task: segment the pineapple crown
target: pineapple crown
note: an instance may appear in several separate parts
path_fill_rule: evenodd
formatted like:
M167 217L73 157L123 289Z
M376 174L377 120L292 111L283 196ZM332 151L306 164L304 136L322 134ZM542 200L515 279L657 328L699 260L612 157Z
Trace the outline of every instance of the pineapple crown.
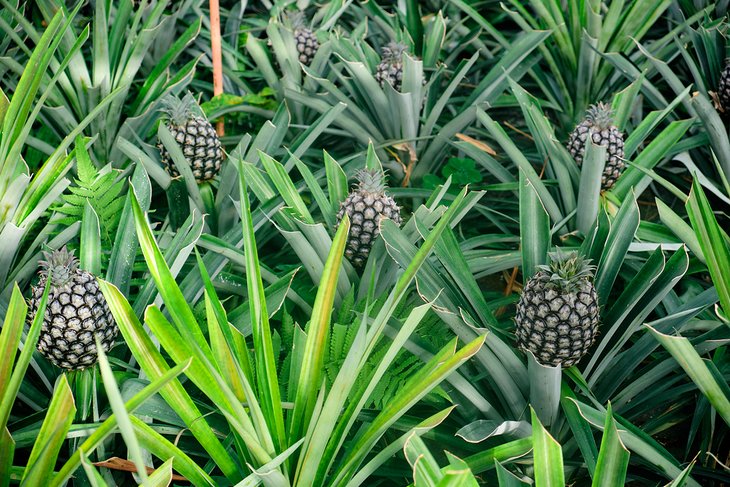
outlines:
M382 48L382 60L390 62L398 62L402 60L402 56L404 52L407 52L408 48L406 44L399 42L390 42Z
M569 292L578 291L581 287L583 282L592 278L596 267L590 264L590 259L586 259L581 255L576 252L564 253L559 249L555 252L549 254L551 261L549 265L541 265L536 267L548 276L547 286Z
M587 122L600 130L610 128L613 124L613 111L609 104L601 102L590 106L587 111L585 119Z
M357 187L358 191L377 194L383 194L386 187L385 174L383 171L370 169L359 169L355 175L358 182Z
M183 124L191 119L202 115L202 111L198 105L192 93L189 92L181 99L171 94L164 97L161 102L162 106L161 111L165 113L171 124L178 126Z
M300 30L308 28L305 22L306 17L304 12L300 10L292 10L284 12L284 22L290 26L294 30Z
M78 268L79 262L77 258L73 255L73 251L69 251L65 245L61 249L50 252L43 252L45 259L39 262L41 269L40 274L42 278L50 278L52 287L62 287L71 281L73 275Z

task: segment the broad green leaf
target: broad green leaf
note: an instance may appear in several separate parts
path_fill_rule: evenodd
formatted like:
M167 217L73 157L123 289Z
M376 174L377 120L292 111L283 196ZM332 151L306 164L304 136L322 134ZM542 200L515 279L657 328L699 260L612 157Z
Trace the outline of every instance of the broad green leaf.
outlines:
M563 467L563 458L560 444L550 435L540 422L535 412L531 406L531 420L533 427L532 444L533 442L533 457L535 481L535 487L565 487L565 481Z
M590 424L580 413L580 411L575 402L569 398L575 399L575 394L564 382L563 387L563 394L561 398L561 405L566 419L572 433L576 441L590 475L593 476L597 463L598 451Z
M86 438L59 471L51 482L51 486L63 485L70 477L82 461L83 453L95 450L102 442L106 438L112 434L116 427L116 417L112 414ZM148 399L156 394L165 385L184 371L189 365L189 361L173 368L146 386L125 403L125 407L128 413L132 412ZM180 452L177 456L179 460L178 470L191 480L202 485L214 485L211 479L194 463L190 462L196 468L188 469L184 467L189 464L184 462L185 453ZM135 416L129 416L133 424L135 420ZM158 445L164 445L164 441L160 441ZM141 434L137 433L138 439Z
M414 485L436 486L443 477L437 462L421 438L416 435L412 435L406 442L404 449L405 457L413 471Z
M20 485L32 486L45 485L52 474L58 456L76 412L72 393L65 374L60 376L56 383L53 395L44 420L27 462L27 466Z
M649 325L645 325L661 344L666 348L679 364L728 425L730 425L730 400L727 383L718 383L717 378L711 371L688 339L680 336L672 336L659 332Z
M557 223L563 220L564 216L557 204L532 166L522 153L511 140L501 126L490 117L482 110L477 110L477 117L480 121L487 129L500 145L508 157L515 163L534 190L553 223Z
M475 474L477 474L491 469L495 467L494 461L496 460L503 464L515 459L523 457L529 453L532 449L533 441L531 437L529 438L524 438L501 444L478 453L464 459Z
M0 333L0 353L4 360L0 361L0 400L3 400L8 394L8 386L23 330L28 307L16 282L13 286L12 293ZM12 400L16 400L14 394Z
M336 294L339 273L349 233L349 218L345 217L340 224L333 241L319 284L310 321L306 329L307 335L304 351L304 356L300 368L289 432L289 442L292 443L298 439L310 421L318 392L322 382L325 350L329 334L330 322Z
M514 474L508 470L497 460L495 460L495 466L499 487L522 487L530 485L523 481L518 477Z
M12 373L5 383L0 384L1 389L0 404L0 430L6 429L12 408L14 404L37 344L39 338L47 304L51 280L48 278L42 298L38 306L37 312L33 319L21 352L16 362ZM3 327L2 343L6 348L17 342L19 336L23 331L26 305L17 302L23 298L16 285L13 294L13 300L6 316L6 321ZM9 335L5 335L5 325L9 326ZM16 354L14 349L9 356ZM7 377L8 371L3 373ZM22 313L23 319L19 319Z
M730 250L715 216L712 208L699 183L695 181L692 186L692 190L686 204L687 211L694 230L697 236L708 269L714 285L718 292L723 309L726 314L730 313Z
M536 272L538 266L547 263L547 256L550 245L550 219L535 189L525 175L524 171L520 170L519 212L520 222L520 241L522 257L522 268L523 278L526 280Z
M216 485L213 479L183 451L160 434L156 432L154 428L141 420L135 416L130 416L130 420L134 428L134 432L141 446L158 458L168 461L174 460L174 469L184 477L189 480L192 485L208 486L212 486Z
M115 380L113 373L105 353L100 339L96 335L96 347L98 352L99 368L104 386L109 402L111 408L116 418L117 424L130 456L135 465L138 474L144 483L147 479L147 473L141 449L134 433L131 422Z
M629 461L629 452L622 443L612 413L610 402L606 414L606 420L603 431L603 435L595 471L593 475L592 487L623 487L626 482L626 477Z
M271 157L263 152L259 151L259 158L272 181L278 193L289 207L296 212L297 217L301 219L306 223L314 224L314 221L295 185L283 165L276 161Z
M190 343L198 346L208 360L212 361L212 353L192 311L179 288L154 238L149 223L134 193L131 199L139 244L157 288L166 304L166 308L170 313L179 333Z
M3 428L0 432L0 487L7 487L10 485L12 466L15 449L15 442L7 428Z
M81 243L79 259L81 268L95 275L101 275L101 240L98 216L87 199L84 207L80 236Z
M562 370L560 365L552 367L540 364L532 353L528 351L528 371L530 383L530 401L535 413L542 423L548 426L552 425L557 418L560 406Z
M147 332L142 326L126 299L117 288L105 281L99 279L99 284L117 324L124 339L146 375L153 381L166 375L170 369ZM237 481L241 478L237 465L226 450L211 427L203 417L200 411L178 380L174 379L163 387L160 392L164 399L176 412L227 478Z
M172 481L172 472L173 458L170 458L161 465L151 474L149 476L143 484L143 487L168 487Z
M606 148L603 146L598 146L589 138L586 145L584 161L581 170L581 174L578 198L579 203L577 207L576 220L576 225L579 231L588 236L596 220L600 206L601 181L606 160Z
M599 261L595 279L595 285L600 304L604 305L608 300L611 290L626 256L630 245L633 241L637 229L639 225L640 216L638 206L633 194L624 200L616 216L611 223L610 229Z
M258 398L262 405L263 413L270 430L277 451L282 451L286 443L286 437L279 385L265 296L258 257L258 252L256 243L246 182L243 176L243 170L239 167L239 185L241 208L241 220L246 267L246 277L253 334L253 343L255 351L255 366L258 391Z
M108 485L102 476L92 463L88 459L85 454L81 453L81 464L88 478L89 484L93 487L107 487Z
M623 444L628 450L644 459L650 465L669 479L674 479L683 473L679 466L679 462L675 459L653 439L638 428L631 429L619 421L618 434ZM600 430L604 427L606 420L606 413L572 398L566 399L575 403L582 416L595 428ZM694 487L701 487L698 483L689 477L686 484Z
M407 432L390 444L376 452L375 456L366 464L358 470L357 474L348 482L348 487L357 487L364 484L368 477L378 470L378 468L395 455L398 451L402 450L407 441L414 435L423 435L437 426L442 423L455 407L454 405L424 420L412 429Z

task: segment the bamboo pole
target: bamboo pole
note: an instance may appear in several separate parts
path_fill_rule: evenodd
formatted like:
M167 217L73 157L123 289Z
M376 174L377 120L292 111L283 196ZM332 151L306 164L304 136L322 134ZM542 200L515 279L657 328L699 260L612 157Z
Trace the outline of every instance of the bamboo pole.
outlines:
M214 96L222 95L223 91L222 57L221 46L220 15L219 0L209 0L210 12L211 49L213 72L213 92ZM223 136L225 132L224 127L224 123L223 116L216 121L216 131L219 136Z

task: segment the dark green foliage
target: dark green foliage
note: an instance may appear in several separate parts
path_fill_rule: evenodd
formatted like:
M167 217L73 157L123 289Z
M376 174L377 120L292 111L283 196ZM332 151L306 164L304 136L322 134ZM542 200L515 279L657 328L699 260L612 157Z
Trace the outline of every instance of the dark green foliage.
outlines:
M473 159L452 157L450 158L445 166L441 168L440 175L430 174L424 176L423 181L424 187L429 188L434 188L444 183L450 176L451 179L453 191L456 192L465 185L471 185L481 183L483 178Z

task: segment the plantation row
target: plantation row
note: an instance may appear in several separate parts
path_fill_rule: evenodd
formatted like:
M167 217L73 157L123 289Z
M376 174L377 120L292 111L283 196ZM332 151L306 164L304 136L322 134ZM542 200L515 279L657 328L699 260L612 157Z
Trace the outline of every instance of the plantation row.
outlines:
M0 394L0 486L435 486L730 486L730 321L730 135L730 64L726 64L727 0L540 0L314 1L152 0L9 0L0 7Z

